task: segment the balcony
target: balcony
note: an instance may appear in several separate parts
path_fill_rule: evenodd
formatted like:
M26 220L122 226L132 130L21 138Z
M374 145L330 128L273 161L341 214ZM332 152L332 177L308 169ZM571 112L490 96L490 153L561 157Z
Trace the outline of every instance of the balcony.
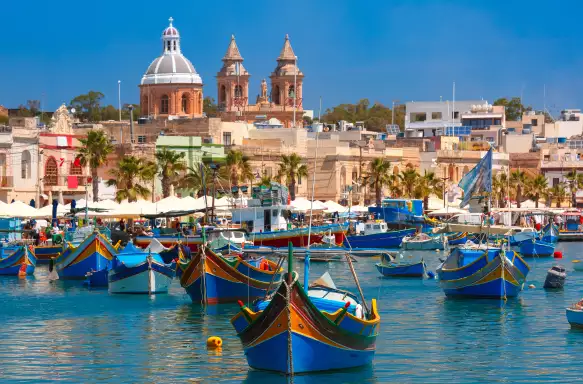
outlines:
M45 190L58 191L64 191L68 190L77 191L85 191L85 185L91 184L91 177L84 175L71 175L61 176L49 175L45 175L43 179L43 185Z
M13 181L13 176L0 176L0 189L9 189L13 187L14 186Z

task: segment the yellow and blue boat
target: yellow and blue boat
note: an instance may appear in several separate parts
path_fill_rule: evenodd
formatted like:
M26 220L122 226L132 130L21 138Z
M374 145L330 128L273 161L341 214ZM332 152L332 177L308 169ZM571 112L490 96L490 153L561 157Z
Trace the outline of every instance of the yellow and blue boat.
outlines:
M49 269L55 268L58 274L60 279L85 279L88 272L102 271L106 271L108 263L117 252L116 248L110 243L106 237L97 231L93 231L83 242L76 246L68 242L66 248L57 258L53 259Z
M515 297L522 289L525 280L530 268L517 252L498 248L486 249L475 249L455 248L448 257L437 269L440 285L447 296L458 296L492 298L500 298Z
M183 269L180 282L194 303L202 303L213 304L231 302L236 302L240 300L253 300L260 297L264 297L270 289L275 290L281 280L282 269L278 268L277 264L267 259L245 260L238 256L224 256L214 252L209 247L201 247Z
M374 298L370 313L357 313L360 304L356 304L354 295L344 293L335 296L336 289L327 290L336 300L327 300L328 294L313 299L298 282L298 274L290 268L282 284L264 309L255 312L240 303L241 309L231 320L243 347L249 366L253 368L289 374L344 369L367 365L373 361L376 348L376 340L379 330L380 319Z
M0 275L9 276L33 275L34 273L37 261L33 251L32 246L20 245L21 246L3 247L0 248Z

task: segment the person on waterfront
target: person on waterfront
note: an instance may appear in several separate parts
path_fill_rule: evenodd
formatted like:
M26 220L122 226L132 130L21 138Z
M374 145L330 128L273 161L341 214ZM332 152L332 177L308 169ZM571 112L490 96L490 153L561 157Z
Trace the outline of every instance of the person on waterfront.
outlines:
M125 231L126 225L125 226L125 221L124 219L120 219L118 226L120 231Z
M197 221L195 225L196 225L196 233L201 233L202 231L202 227L200 221Z

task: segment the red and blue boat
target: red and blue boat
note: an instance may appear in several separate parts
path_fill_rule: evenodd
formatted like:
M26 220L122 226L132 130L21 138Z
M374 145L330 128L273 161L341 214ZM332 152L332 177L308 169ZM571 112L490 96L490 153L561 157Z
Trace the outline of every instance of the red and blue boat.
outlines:
M109 263L118 250L110 243L106 237L97 231L95 231L82 241L78 246L68 243L65 249L57 258L53 259L49 269L55 268L60 279L85 279L88 272L102 271L106 271Z
M1 247L0 250L0 275L9 276L14 276L33 275L35 270L37 260L33 251L32 246L20 245L21 246Z
M500 299L517 296L522 289L530 268L517 252L498 248L484 249L475 249L455 248L437 270L440 285L447 296L458 296Z
M281 280L282 269L274 262L266 259L244 260L239 256L225 256L216 253L207 247L201 247L183 269L180 282L194 303L218 304L217 303L235 302L239 300L250 301L260 297L264 297L271 289L275 290Z
M368 365L372 363L376 349L376 339L379 332L380 319L374 298L370 312L357 314L359 306L354 295L333 288L321 287L313 287L319 291L326 291L324 295L318 294L319 297L312 297L299 283L297 273L290 268L284 281L264 309L255 312L240 303L241 309L231 320L243 347L249 366L255 369L273 371L288 374L344 369Z
M407 236L413 236L416 232L415 228L388 231L387 223L379 221L378 222L368 223L364 223L364 228L359 235L346 236L344 240L344 244L346 247L357 248L400 248L403 238Z

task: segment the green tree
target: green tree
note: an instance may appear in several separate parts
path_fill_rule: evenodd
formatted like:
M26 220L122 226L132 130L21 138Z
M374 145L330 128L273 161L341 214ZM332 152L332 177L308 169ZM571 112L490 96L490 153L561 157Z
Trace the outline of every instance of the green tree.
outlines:
M567 180L567 184L570 190L571 194L571 206L575 208L577 204L576 199L576 192L583 187L583 174L578 174L576 170L574 169L566 173L565 177Z
M9 123L9 118L8 116L0 115L0 124L1 124L5 125Z
M302 163L302 159L297 153L293 153L289 155L282 155L281 160L279 164L278 177L279 181L285 179L288 185L290 194L291 200L295 200L296 192L296 185L298 178L307 177L308 175L308 169L306 165Z
M547 180L544 175L539 174L534 178L529 180L529 182L527 186L528 190L529 197L535 202L535 207L539 209L539 201L547 192L548 188L548 184Z
M184 161L185 157L185 152L175 152L164 147L156 152L155 156L157 164L158 170L161 176L162 192L164 198L170 196L171 186L176 182L177 178L182 172L186 170L186 166Z
M505 203L505 197L508 196L509 191L508 190L508 174L500 172L493 176L492 185L493 189L492 194L496 197L499 208L504 208L506 204Z
M82 146L78 151L77 156L82 166L89 166L91 174L92 182L93 201L96 202L99 200L99 191L98 168L104 165L107 161L108 155L113 152L113 146L110 140L104 131L98 130L91 130L88 133L86 138L79 139Z
M118 121L119 117L119 110L113 106L112 105L108 105L103 107L102 106L100 113L100 119L103 121L113 120Z
M111 169L109 172L112 178L107 181L107 186L115 186L117 190L116 195L116 201L120 202L125 199L131 202L137 201L138 198L146 199L150 196L151 192L145 184L147 182L151 182L154 178L156 174L156 164L141 158L131 155L122 157L117 168Z
M134 121L137 121L138 119L141 115L141 108L139 104L133 104L127 103L122 106L122 119L129 120L130 116L130 105L133 109L132 112L132 116Z
M413 194L415 198L419 199L423 199L424 209L426 212L429 208L428 205L429 201L429 197L433 194L442 197L443 195L443 184L442 180L437 177L434 172L429 172L425 171L424 176L417 176L417 181L414 188Z
M303 118L303 122L304 126L309 126L313 124L314 120L308 116L306 115L304 115Z
M558 183L560 184L555 185L549 189L548 193L548 197L551 203L552 203L553 199L556 203L556 207L561 207L562 202L566 200L567 198L567 192L565 187L563 183Z
M407 168L398 175L399 181L403 189L404 195L410 198L413 198L414 192L419 178L419 174L415 169L411 168Z
M522 112L532 110L531 106L525 107L522 103L520 97L512 97L510 100L506 98L500 98L494 101L493 105L498 106L505 106L506 119L510 121L518 121L522 119Z
M216 117L218 114L218 107L215 101L215 99L209 96L206 96L203 100L203 111L206 115L208 117Z
M271 177L267 175L263 175L260 180L258 184L258 186L270 187L271 185L272 179Z
M188 167L185 176L181 180L179 186L188 189L192 189L197 195L202 196L205 188L209 189L213 182L213 172L208 165L202 164L194 167ZM207 190L207 194L211 193Z
M528 177L525 173L519 169L512 172L510 178L510 182L514 188L516 201L517 203L517 208L520 208L523 197L523 189L528 181Z
M90 91L86 94L77 96L70 101L70 106L76 109L76 114L80 119L85 120L92 122L98 122L101 118L101 112L100 103L104 97L103 93L96 91Z
M401 106L395 104L395 112L377 101L371 106L369 99L362 99L356 104L341 104L335 107L326 110L320 121L328 123L337 123L342 120L354 123L358 121L363 121L367 129L375 131L385 131L386 125L391 123L393 112L395 113L394 123L398 125L403 129L404 125L405 109Z
M375 197L377 206L381 206L382 196L382 190L384 186L388 185L391 181L391 176L390 172L391 164L388 160L381 158L374 158L369 164L369 168L367 174L368 181L370 186L375 192Z
M231 187L238 185L241 182L245 183L254 177L248 157L238 150L229 150L226 156L225 167L222 168L222 177L229 180Z

